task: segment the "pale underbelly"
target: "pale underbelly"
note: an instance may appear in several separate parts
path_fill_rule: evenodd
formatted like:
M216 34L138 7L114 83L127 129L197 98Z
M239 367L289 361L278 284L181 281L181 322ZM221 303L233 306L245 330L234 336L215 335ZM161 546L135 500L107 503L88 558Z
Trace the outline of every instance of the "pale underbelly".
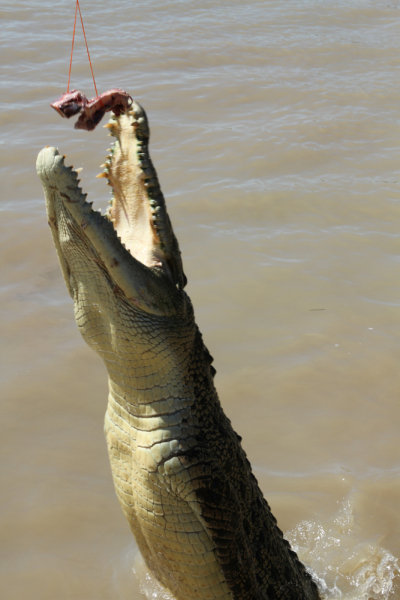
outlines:
M160 582L171 591L178 600L187 600L191 599L210 600L217 598L224 600L233 600L214 552L215 547L200 521L187 502L167 487L162 469L154 468L154 461L146 461L147 452L138 446L138 432L140 437L137 420L110 394L105 420L105 432L116 493L146 564Z

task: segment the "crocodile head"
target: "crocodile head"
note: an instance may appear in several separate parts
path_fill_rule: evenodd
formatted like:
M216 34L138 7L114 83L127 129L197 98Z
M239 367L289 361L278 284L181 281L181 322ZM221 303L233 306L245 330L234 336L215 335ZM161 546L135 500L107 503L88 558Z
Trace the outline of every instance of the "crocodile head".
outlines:
M112 203L106 215L94 210L79 186L78 172L65 165L65 158L53 147L44 148L38 156L37 169L44 188L49 223L67 287L76 304L79 294L93 286L93 276L102 285L112 289L115 296L146 312L162 316L176 314L184 303L182 290L186 284L179 247L170 222L165 203L148 150L149 128L145 110L134 101L128 112L118 117L114 116L106 126L116 139L104 165L104 171L99 177L106 177L113 190Z
M37 167L44 188L49 222L65 280L74 302L76 321L85 340L104 360L109 374L109 400L105 422L105 431L117 495L148 567L177 600L217 597L237 600L269 598L318 600L317 589L282 535L259 488L237 435L223 412L214 385L212 359L195 324L191 303L183 289L186 283L178 245L167 214L165 204L148 151L149 130L146 116L142 108L134 102L129 113L113 118L108 126L117 140L103 168L115 195L107 216L94 211L78 185L77 172L64 164L64 159L55 148L46 148L39 154Z

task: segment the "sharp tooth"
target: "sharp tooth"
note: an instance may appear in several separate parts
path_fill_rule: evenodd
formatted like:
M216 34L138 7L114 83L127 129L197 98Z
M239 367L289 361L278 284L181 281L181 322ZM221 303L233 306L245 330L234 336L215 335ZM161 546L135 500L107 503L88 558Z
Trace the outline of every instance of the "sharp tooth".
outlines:
M107 165L108 164L104 163L100 165L100 168L104 168L103 169L107 167Z
M83 167L75 169L75 171L78 175L83 169Z
M110 129L114 129L114 124L110 123L105 124L103 127L106 128Z
M107 173L104 172L99 174L95 177L98 178L108 178L108 177Z

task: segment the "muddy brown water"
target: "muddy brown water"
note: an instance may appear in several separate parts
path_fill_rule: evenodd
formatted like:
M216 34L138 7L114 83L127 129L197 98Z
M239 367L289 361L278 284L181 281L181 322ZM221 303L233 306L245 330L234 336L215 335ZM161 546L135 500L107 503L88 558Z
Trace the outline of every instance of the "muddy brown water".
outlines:
M319 580L327 599L400 599L398 560L400 556L400 190L400 3L396 0L210 1L81 1L99 92L115 86L128 90L147 110L152 131L151 150L182 252L197 320L217 367L216 383L225 410L239 433L261 486L282 529ZM84 166L81 183L99 208L108 206L108 188L96 177L108 146L105 130L75 131L71 121L62 120L48 105L66 89L75 2L3 1L0 5L2 50L0 54L1 248L1 371L0 596L5 600L89 600L166 598L149 580L114 494L103 433L107 388L105 367L80 338L47 226L42 191L35 173L36 155L44 145L56 145L74 167ZM71 86L94 96L82 35L78 27Z

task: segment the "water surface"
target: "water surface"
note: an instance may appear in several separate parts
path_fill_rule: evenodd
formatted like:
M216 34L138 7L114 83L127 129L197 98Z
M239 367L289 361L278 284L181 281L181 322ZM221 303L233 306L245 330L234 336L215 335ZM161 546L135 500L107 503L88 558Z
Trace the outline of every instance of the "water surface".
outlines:
M197 320L217 367L216 383L224 408L238 431L261 486L282 529L319 580L328 598L399 600L400 592L397 560L400 556L400 347L400 192L398 168L400 156L400 4L397 0L175 1L82 0L81 5L99 92L117 86L127 90L148 112L152 133L151 150L181 249ZM107 399L106 368L80 338L47 226L42 190L35 172L36 155L44 145L56 145L74 167L84 166L81 183L99 208L108 206L108 188L96 177L108 146L105 130L79 132L48 107L66 89L75 2L3 1L0 6L1 26L0 170L2 183L0 208L1 382L0 586L4 600L99 600L162 597L148 580L113 490L102 425ZM71 84L89 97L94 94L82 33L78 27Z

